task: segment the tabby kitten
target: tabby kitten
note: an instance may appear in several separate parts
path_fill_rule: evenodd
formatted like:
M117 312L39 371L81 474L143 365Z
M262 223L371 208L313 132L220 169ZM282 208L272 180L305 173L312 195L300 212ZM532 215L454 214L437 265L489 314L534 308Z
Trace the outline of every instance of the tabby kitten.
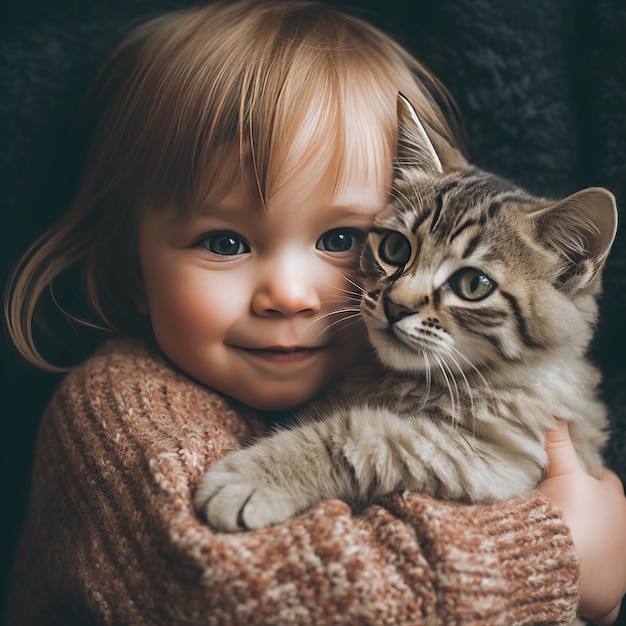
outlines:
M197 508L214 528L226 531L261 528L285 520L323 500L337 498L360 506L394 490L417 490L442 498L473 502L511 498L534 488L542 479L545 466L544 431L554 426L554 415L569 420L571 436L584 467L596 476L601 469L607 422L604 407L595 396L600 374L585 357L597 318L596 298L600 290L600 272L615 235L617 216L614 198L606 189L589 188L558 202L534 197L503 179L468 165L451 147L429 139L411 105L400 95L398 103L398 143L393 194L386 208L377 216L362 255L364 293L360 309L378 359L301 415L298 423L224 457L203 476L193 497Z

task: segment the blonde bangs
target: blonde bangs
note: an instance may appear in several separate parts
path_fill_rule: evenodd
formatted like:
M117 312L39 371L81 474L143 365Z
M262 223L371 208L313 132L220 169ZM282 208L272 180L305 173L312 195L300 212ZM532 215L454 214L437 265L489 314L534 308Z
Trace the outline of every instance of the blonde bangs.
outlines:
M369 70L360 72L351 59L347 61L345 52L330 59L326 56L319 59L311 58L294 66L293 78L284 84L275 114L274 132L269 140L271 144L270 157L263 191L269 195L310 168L324 168L322 176L334 191L351 180L361 179L365 176L384 180L391 164L395 131L396 98L394 88L388 81L375 79Z

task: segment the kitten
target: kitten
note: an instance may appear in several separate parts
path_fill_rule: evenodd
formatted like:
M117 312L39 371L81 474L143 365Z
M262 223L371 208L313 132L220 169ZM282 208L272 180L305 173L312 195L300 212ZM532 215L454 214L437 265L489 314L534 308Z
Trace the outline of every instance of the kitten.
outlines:
M505 180L468 165L456 151L436 138L431 142L411 105L400 95L398 102L398 143L393 196L374 222L362 255L363 287L361 310L377 358L333 393L303 413L296 425L278 431L247 448L229 454L205 473L194 494L195 506L215 529L227 531L262 528L289 518L323 500L337 498L360 506L395 490L417 490L441 498L475 502L512 498L534 488L542 479L546 463L544 432L554 426L556 416L566 419L581 462L595 476L602 470L601 449L606 440L606 410L595 396L600 374L585 357L596 322L601 270L616 232L617 214L613 194L601 188L586 189L558 202L534 197Z

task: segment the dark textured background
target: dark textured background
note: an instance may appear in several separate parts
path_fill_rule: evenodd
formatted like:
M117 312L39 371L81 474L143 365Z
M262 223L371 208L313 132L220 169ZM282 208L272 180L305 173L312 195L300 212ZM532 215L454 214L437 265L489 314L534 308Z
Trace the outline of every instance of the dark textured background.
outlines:
M472 161L523 185L535 193L557 197L591 185L607 186L626 207L626 50L626 5L620 0L436 0L341 2L331 2L360 14L401 40L443 80L460 106L466 126ZM85 137L76 129L75 118L82 93L101 62L130 24L155 13L192 4L184 0L69 0L2 0L0 14L0 269L3 279L25 245L63 211L75 189ZM34 438L39 414L58 377L35 372L22 364L4 342L0 348L2 437L1 587L3 601L10 560L25 507ZM604 394L610 407L614 431L606 461L626 479L626 388L624 304L626 300L626 233L621 229L607 268L601 326L593 353L605 372Z

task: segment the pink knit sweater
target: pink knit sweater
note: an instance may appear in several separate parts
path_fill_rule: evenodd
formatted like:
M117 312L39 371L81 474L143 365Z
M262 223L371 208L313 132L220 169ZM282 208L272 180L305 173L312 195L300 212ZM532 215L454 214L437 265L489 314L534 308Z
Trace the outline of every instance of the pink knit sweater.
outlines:
M203 471L261 426L237 413L226 400L175 370L157 351L135 340L113 340L68 375L53 398L43 418L37 447L30 509L16 561L7 623L12 626L71 624L155 625L354 625L461 624L466 625L565 624L575 616L578 591L578 565L570 535L558 512L538 493L506 503L476 506L439 502L419 494L391 497L355 518L343 502L326 501L295 520L265 530L227 535L215 533L193 513L190 494Z

